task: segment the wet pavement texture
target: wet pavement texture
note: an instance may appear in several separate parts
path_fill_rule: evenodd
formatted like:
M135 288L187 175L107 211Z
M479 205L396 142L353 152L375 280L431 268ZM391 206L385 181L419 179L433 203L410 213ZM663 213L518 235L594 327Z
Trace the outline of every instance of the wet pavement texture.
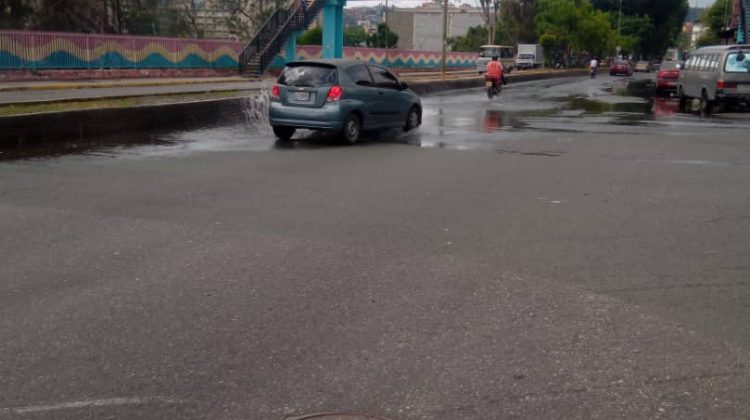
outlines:
M750 189L750 120L747 113L724 113L711 117L677 113L674 101L624 95L624 79L604 77L513 84L492 104L477 90L425 97L425 125L415 132L370 135L361 146L342 146L329 137L304 133L292 144L276 144L267 130L241 122L232 125L118 138L27 155L6 151L0 167L0 409L1 419L269 419L314 418L315 413L354 413L395 420L429 419L572 418L675 419L750 418L750 328Z
M455 91L423 97L424 114L422 128L406 135L397 130L364 134L363 143L402 143L415 146L468 150L476 149L501 151L504 144L528 138L536 138L563 133L578 133L612 135L620 134L627 135L650 134L679 135L688 131L741 130L746 132L750 125L750 112L722 112L705 118L692 110L681 114L676 99L668 97L653 97L653 90L635 91L645 97L634 96L627 84L635 79L601 76L593 81L579 78L517 83L507 86L500 98L488 102L481 89ZM234 123L188 129L98 137L93 140L59 140L52 142L26 144L20 147L0 149L0 160L80 154L111 156L124 155L160 156L206 151L257 151L341 146L336 137L330 134L302 130L295 135L295 141L291 143L276 142L264 117L265 104L260 100L246 106L245 116ZM635 75L636 84L654 78L650 75Z

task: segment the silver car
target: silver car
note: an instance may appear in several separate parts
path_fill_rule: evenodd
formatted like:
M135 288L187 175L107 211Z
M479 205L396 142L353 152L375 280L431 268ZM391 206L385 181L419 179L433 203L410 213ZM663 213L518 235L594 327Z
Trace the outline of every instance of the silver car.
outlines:
M686 62L680 72L677 84L677 93L680 99L680 106L683 111L688 100L695 98L700 99L700 108L703 113L711 113L715 105L724 105L731 106L740 102L748 103L750 99L750 51L750 45L720 45L701 48L695 51Z
M288 63L272 90L269 111L269 120L275 134L281 141L289 140L298 128L337 131L347 143L358 142L362 131L392 128L403 128L406 132L421 125L422 107L419 97L413 92L392 73L383 67L358 61L333 59L329 60L308 60Z

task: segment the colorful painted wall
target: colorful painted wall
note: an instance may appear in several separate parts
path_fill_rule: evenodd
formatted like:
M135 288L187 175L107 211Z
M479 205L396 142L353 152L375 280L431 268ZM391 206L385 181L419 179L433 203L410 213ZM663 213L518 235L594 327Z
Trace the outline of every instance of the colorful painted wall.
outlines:
M442 52L424 51L411 51L344 47L344 59L354 59L382 65L393 68L415 68L424 69L441 67ZM476 67L476 53L450 52L447 57L447 68L471 68ZM321 58L321 46L297 46L297 59L300 60ZM272 64L271 68L282 68L285 62L283 57L279 54Z
M69 33L14 31L0 30L0 69L9 70L65 69L157 69L238 68L237 58L243 47L240 42L225 40L206 40Z
M238 69L238 56L243 48L242 42L226 40L205 40L150 37L0 30L0 70L32 70L59 69L65 70L88 69ZM429 51L408 51L345 47L344 58L360 60L396 68L439 68L441 64L441 53ZM451 68L471 68L476 66L476 54L451 52L447 58L447 66ZM298 60L320 58L321 46L298 46L297 51ZM284 58L279 54L271 67L276 69L284 67Z

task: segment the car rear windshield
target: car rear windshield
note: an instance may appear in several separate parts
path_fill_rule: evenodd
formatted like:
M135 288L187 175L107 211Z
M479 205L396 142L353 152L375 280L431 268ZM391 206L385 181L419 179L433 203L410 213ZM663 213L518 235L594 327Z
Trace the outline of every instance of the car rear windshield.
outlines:
M297 65L286 67L278 80L278 84L299 87L322 87L337 85L337 73L336 68L327 66L315 65Z
M747 54L743 54L745 58L741 61L738 61L738 53L730 53L727 57L724 70L728 73L750 73L750 58Z

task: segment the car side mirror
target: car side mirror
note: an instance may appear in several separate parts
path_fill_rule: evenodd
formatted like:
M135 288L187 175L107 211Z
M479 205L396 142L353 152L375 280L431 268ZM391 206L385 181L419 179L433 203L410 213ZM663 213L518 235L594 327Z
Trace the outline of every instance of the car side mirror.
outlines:
M360 80L355 83L359 86L367 87L371 87L372 85L373 84L369 81L365 80Z
M399 89L401 90L405 90L409 88L408 87L407 83L403 82L402 81L399 85Z
M740 50L736 58L737 63L738 62L741 62L745 60L745 54Z

